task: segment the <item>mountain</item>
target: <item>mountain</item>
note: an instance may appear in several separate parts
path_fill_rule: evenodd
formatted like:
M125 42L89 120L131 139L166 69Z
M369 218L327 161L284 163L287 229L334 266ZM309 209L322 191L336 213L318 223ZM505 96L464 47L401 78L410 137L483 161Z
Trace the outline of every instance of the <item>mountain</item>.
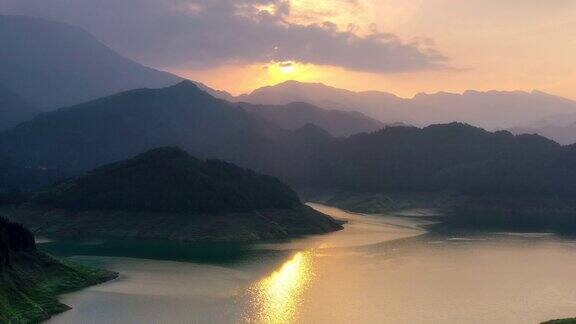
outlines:
M200 82L196 81L192 81L198 88L216 98L228 101L234 101L235 97L231 94L225 91L212 88Z
M33 236L30 231L19 225L0 218L0 323L34 323L48 319L51 315L71 309L57 300L56 296L65 293L113 279L118 275L111 272L89 268L69 262L60 261L37 250Z
M506 131L492 132L460 123L442 124L423 128L409 127L389 127L374 133L357 135L344 139L329 141L315 147L306 159L314 161L323 160L312 169L305 170L309 182L301 185L353 193L382 193L389 197L401 193L411 199L422 194L430 196L442 193L448 198L449 203L444 206L447 219L443 226L461 229L513 230L530 231L550 231L564 233L576 233L575 213L576 205L572 198L576 192L576 146L562 146L541 136L533 135L515 136Z
M271 105L256 105L241 103L239 105L249 112L267 121L289 130L294 130L302 127L308 124L314 124L322 128L335 136L347 136L363 132L371 132L385 127L385 124L369 117L361 113L344 111L323 109L303 102L293 102L286 105L277 106Z
M306 102L327 109L334 109L344 111L356 111L377 119L383 122L396 122L399 120L385 120L378 115L380 110L384 107L393 107L401 104L405 100L389 93L373 91L361 92L355 92L348 90L335 88L319 83L307 83L290 80L273 86L267 86L254 90L252 93L239 96L235 100L256 104L269 105L284 105L293 102Z
M297 195L286 186L272 177L260 175L246 169L242 169L232 164L217 160L200 160L189 155L183 150L173 147L164 147L145 152L131 159L100 167L72 180L65 181L36 194L33 201L38 204L59 208L65 208L81 210L107 210L140 211L210 214L225 212L244 212L269 208L288 209L300 205Z
M336 175L323 179L315 178L313 182L329 187L378 191L400 190L411 191L452 191L466 193L476 193L504 191L511 195L515 192L539 191L535 188L542 184L543 179L536 179L540 171L549 171L546 166L556 160L566 150L556 143L539 136L524 135L516 136L504 131L493 133L482 129L459 123L450 123L422 128L412 127L389 127L377 132L366 134L359 134L345 139L333 141L316 148L315 152L329 157L328 161L334 161L322 167L330 170L329 174Z
M164 146L180 146L199 156L207 156L209 151L227 141L241 131L249 129L258 132L268 127L247 112L225 101L213 97L202 91L190 81L184 81L176 85L160 89L140 89L128 91L82 104L39 115L35 119L0 134L0 153L17 161L23 165L77 171L82 171L111 162L121 160L155 147Z
M38 112L35 108L20 97L0 84L0 131L1 131L14 126L35 116Z
M548 124L540 126L541 125L531 125L527 127L519 127L511 128L510 131L515 134L537 134L546 137L555 141L563 145L568 145L576 143L576 122L566 125Z
M240 96L236 100L257 104L271 104L280 105L298 101L307 102L323 108L351 111L357 111L385 123L391 123L400 122L420 126L457 121L471 124L488 129L502 129L526 125L543 118L563 114L576 112L576 102L560 97L550 95L537 91L530 92L516 91L491 91L487 92L467 91L462 94L457 94L441 92L434 94L420 94L410 99L401 98L389 93L376 91L355 92L336 88L317 83L304 83L293 81L289 81L273 86L263 87L249 94Z
M302 154L302 147L288 142L293 140L292 132L308 124L318 124L339 135L379 129L382 124L358 113L329 111L305 104L292 104L276 107L235 104L213 97L201 90L192 81L184 81L174 86L158 89L140 89L128 91L82 104L42 114L32 120L0 134L0 153L27 167L55 169L67 172L81 172L108 163L121 160L158 146L179 146L197 156L223 158L246 167L267 173L276 161L291 161L296 159L298 154Z
M0 15L0 83L33 105L44 110L75 104L121 91L144 87L160 87L178 83L182 78L144 66L120 55L101 43L90 34L79 28L65 24L32 17Z
M125 237L156 238L189 241L253 241L279 239L308 234L324 233L340 229L340 225L329 217L319 213L301 203L296 193L276 178L259 174L223 161L196 159L179 148L163 147L146 152L131 159L100 167L76 178L58 183L35 194L26 206L5 213L44 235L64 237Z
M75 174L112 162L122 160L159 146L178 146L200 158L217 158L266 174L270 174L295 187L314 187L362 193L404 192L408 193L433 192L465 198L467 203L460 205L461 215L474 215L473 211L485 210L484 215L505 215L509 209L531 215L533 227L558 229L573 208L570 198L575 193L576 171L572 163L576 150L571 146L564 147L541 136L527 135L515 136L506 131L492 132L460 123L436 124L422 128L401 126L388 127L375 132L358 134L347 137L335 137L318 125L308 123L297 129L305 120L282 126L273 123L276 116L264 118L257 109L290 109L285 107L262 107L232 103L212 97L188 80L173 86L160 89L137 89L37 116L32 120L0 134L0 154L29 170L59 170L67 174ZM328 111L309 119L323 121ZM513 219L518 224L527 224L526 219ZM484 209L498 206L498 211ZM490 221L496 223L503 221L499 218Z

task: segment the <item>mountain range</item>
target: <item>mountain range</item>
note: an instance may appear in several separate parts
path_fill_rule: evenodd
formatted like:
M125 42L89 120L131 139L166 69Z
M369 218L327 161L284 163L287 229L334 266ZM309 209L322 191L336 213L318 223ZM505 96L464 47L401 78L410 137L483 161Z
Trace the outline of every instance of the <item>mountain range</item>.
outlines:
M185 81L174 86L160 89L139 89L124 92L78 105L42 114L32 120L0 134L0 149L6 156L15 158L23 164L29 166L76 170L85 170L107 163L124 159L149 149L161 146L180 146L198 155L205 156L207 150L227 140L239 131L249 129L264 129L265 126L242 109L238 109L227 102L213 97L202 91L191 82Z
M30 119L42 110L54 110L63 106L75 105L108 95L138 88L162 88L182 81L181 77L149 68L122 56L104 45L87 32L76 27L56 22L30 17L0 15L0 41L5 45L0 50L0 131L14 126ZM335 135L347 135L358 132L375 130L383 125L379 122L358 113L330 111L302 103L281 107L269 112L253 107L249 109L264 119L273 120L281 127L292 129L312 122L324 127ZM235 98L227 92L213 89L199 82L193 81L198 88L214 96L231 101Z
M493 91L483 92L470 90L460 94L441 92L434 94L419 94L411 98L401 98L390 93L375 91L356 92L332 87L319 83L305 83L294 81L287 81L276 85L259 88L249 94L238 96L235 100L258 104L270 104L281 105L293 102L306 102L323 108L347 111L357 111L387 124L399 122L419 126L457 121L492 130L505 129L520 126L525 126L544 118L570 113L576 113L576 102L560 97L537 91L530 92L516 91Z
M573 145L563 146L538 135L514 135L506 131L493 132L453 120L460 120L492 130L520 125L533 125L544 120L554 122L576 114L574 101L538 92L479 92L423 94L407 99L376 91L358 92L292 81L259 89L248 95L237 97L190 80L164 87L132 89L43 113L0 133L0 179L4 180L0 192L32 191L63 175L78 176L91 169L130 158L151 149L167 146L179 147L201 159L218 158L261 173L274 176L297 188L310 187L330 188L355 192L443 192L467 199L459 208L474 205L478 211L487 206L501 209L490 211L491 215L506 215L503 210L524 210L524 215L530 215L532 224L561 228L574 206L569 196L576 193ZM12 37L9 49L0 48L1 70L15 74L15 78L0 81L7 88L12 108L26 103L47 110L59 102L76 102L124 87L135 87L135 83L114 83L109 79L149 81L170 83L180 78L147 68L114 53L85 32L74 27L33 18L2 16L0 20L0 36L12 32L23 37ZM39 49L51 43L71 46L54 46L44 58L36 58ZM386 126L394 122L410 123L417 126ZM84 82L89 79L105 82L106 91L98 83ZM46 97L38 96L34 89L50 92ZM31 58L40 62L26 66L25 61ZM19 87L32 92L24 95ZM474 213L459 213L461 218ZM49 79L55 75L62 76L55 80ZM79 79L70 78L76 72Z
M400 123L418 126L459 121L491 130L512 129L515 133L532 132L541 134L564 143L571 143L574 137L570 129L564 129L564 116L576 116L576 102L536 91L531 92L513 91L467 91L461 94L446 93L420 94L412 98L401 98L388 92L372 91L357 92L331 87L323 84L288 81L277 85L264 87L247 94L236 97L227 92L214 89L199 82L194 82L200 89L214 96L231 102L235 102L266 120L273 121L281 127L294 129L309 123L313 123L338 136L374 130L385 125ZM0 40L4 45L0 49L0 131L32 118L40 110L53 110L60 107L74 105L97 98L136 88L161 88L182 81L179 76L147 67L122 56L98 41L94 36L79 28L62 23L29 17L0 15ZM533 127L536 122L546 119L550 127ZM267 109L277 105L286 106L282 109Z
M287 129L274 123L274 119L250 110L258 110L264 107L231 103L211 96L187 80L173 86L160 89L143 89L133 90L44 114L0 134L0 152L15 164L26 166L23 170L58 170L65 174L78 174L95 167L121 160L160 146L178 146L201 158L218 158L276 177L298 188L312 187L359 192L442 192L465 198L459 208L475 204L475 210L482 210L480 206L501 207L500 212L492 209L490 216L507 215L503 210L529 208L523 215L532 215L531 223L557 230L564 224L569 211L574 209L570 197L576 193L576 169L572 162L576 157L574 146L563 146L538 135L514 135L506 131L491 132L462 123L437 124L421 128L410 126L391 126L377 131L338 138L317 125L308 123L299 128ZM472 213L458 213L461 218ZM291 127L299 126L304 122L300 121ZM270 107L265 109L287 109Z
M254 115L264 120L275 124L287 130L295 130L310 124L317 125L331 134L337 136L348 136L359 133L376 131L387 126L385 124L361 113L353 111L330 110L321 108L304 102L292 102L285 105L258 105L243 103L238 103L238 105Z
M558 116L552 120L545 120L523 127L515 127L510 129L511 132L515 134L539 134L555 141L563 145L568 145L576 143L576 114L568 114L566 115Z
M211 96L189 80L173 86L159 89L140 89L128 91L104 98L42 114L30 121L17 126L0 134L0 153L30 168L60 169L75 172L89 169L107 163L124 159L149 149L161 146L179 146L201 157L227 157L246 166L255 167L260 164L271 165L265 161L273 156L276 150L281 157L291 160L285 151L278 142L291 137L292 132L309 124L322 125L337 135L346 135L362 131L371 131L381 128L383 124L357 113L324 110L307 104L296 103L285 106L265 107L246 104L234 104Z

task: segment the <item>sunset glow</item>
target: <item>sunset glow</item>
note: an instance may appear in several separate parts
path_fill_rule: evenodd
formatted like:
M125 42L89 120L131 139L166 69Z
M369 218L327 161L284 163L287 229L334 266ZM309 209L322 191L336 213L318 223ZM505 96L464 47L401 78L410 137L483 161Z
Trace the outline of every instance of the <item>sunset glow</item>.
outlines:
M256 64L227 65L206 70L167 67L171 72L200 80L212 86L238 94L248 92L260 86L271 85L290 79L301 81L320 82L333 86L355 90L378 90L391 92L403 97L411 97L420 92L462 92L469 89L482 91L493 90L539 90L571 98L576 98L573 90L576 86L573 76L576 72L576 65L572 63L572 57L576 56L576 21L572 13L576 10L576 2L568 1L547 2L535 1L478 1L436 0L322 1L292 0L290 14L284 19L300 25L315 24L364 36L374 33L388 33L405 42L418 42L421 48L433 48L447 56L449 69L429 70L395 73L383 73L354 70L343 66L302 63L280 69L273 60ZM240 83L226 81L232 74L235 81L247 73L255 74L258 79ZM271 71L256 71L268 67ZM264 10L268 12L274 11L268 7ZM448 13L442 8L452 8Z

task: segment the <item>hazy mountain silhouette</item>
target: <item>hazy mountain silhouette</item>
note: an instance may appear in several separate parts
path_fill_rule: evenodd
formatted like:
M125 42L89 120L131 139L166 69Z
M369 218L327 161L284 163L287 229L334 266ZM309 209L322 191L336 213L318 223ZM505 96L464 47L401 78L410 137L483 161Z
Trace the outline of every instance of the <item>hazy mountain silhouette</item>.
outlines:
M576 114L572 113L573 114L564 114L556 115L543 119L522 127L516 127L508 129L515 134L538 134L546 137L564 145L567 145L576 143Z
M362 112L366 115L386 123L401 122L421 126L439 123L446 123L456 121L468 123L489 129L500 129L526 125L545 117L572 112L576 112L576 102L563 98L536 91L530 93L519 91L491 91L487 92L467 91L462 94L455 94L442 92L434 94L420 94L410 99L403 99L389 93L376 91L355 92L331 87L318 83L304 83L293 81L288 81L277 85L260 88L247 95L238 96L237 100L260 104L285 104L296 101L307 102L325 108Z
M47 109L69 105L126 90L143 87L161 87L177 83L181 78L168 73L149 68L123 57L101 43L91 35L82 29L65 24L32 17L0 15L0 78L0 83L37 107Z
M214 97L228 101L234 101L234 96L231 94L225 91L212 88L200 82L196 81L191 81L194 82L198 87L198 88L204 91Z
M385 124L369 117L361 113L335 110L328 110L303 102L293 102L286 105L256 105L241 103L240 106L259 117L276 124L286 129L291 130L297 129L309 124L314 124L322 128L335 136L347 136L358 133L374 131L385 127Z
M35 194L27 205L15 212L11 216L43 234L51 236L112 237L140 237L192 241L251 241L287 238L300 235L330 232L342 228L336 221L302 204L294 191L274 177L262 175L226 162L215 160L201 161L174 147L163 147L146 152L128 160L115 163L98 168L79 177L58 183ZM47 211L51 211L51 217L44 216Z
M288 143L292 138L291 131L312 123L323 126L338 135L379 129L382 124L358 113L330 111L305 104L291 104L286 106L268 107L232 103L212 97L190 81L184 81L176 85L160 89L137 89L48 113L44 113L30 121L0 134L0 152L28 166L53 168L76 172L129 157L154 147L170 145L179 146L201 157L222 157L245 166L264 171L269 169L273 158L295 160L294 152L302 150L299 146Z
M190 81L184 81L176 85L160 89L142 89L132 90L78 105L43 114L0 135L0 151L25 165L76 170L83 170L111 162L121 160L155 147L168 145L179 146L201 156L205 156L208 150L243 130L265 128L263 124L247 112L224 101L213 97L202 91Z
M33 106L7 88L0 84L0 131L16 125L22 122L30 119L39 113Z

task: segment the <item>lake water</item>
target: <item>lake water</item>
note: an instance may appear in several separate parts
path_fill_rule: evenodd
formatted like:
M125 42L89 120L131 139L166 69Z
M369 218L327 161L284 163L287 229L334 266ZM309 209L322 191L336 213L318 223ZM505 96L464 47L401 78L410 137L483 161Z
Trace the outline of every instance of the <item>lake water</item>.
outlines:
M122 275L117 280L63 296L62 300L74 309L50 319L49 323L500 323L535 323L554 318L576 316L576 241L561 240L551 235L496 233L482 236L438 237L427 235L419 226L427 223L419 217L353 214L321 205L312 205L319 210L349 222L343 231L283 243L240 246L192 246L185 244L160 242L96 241L79 244L49 241L40 245L52 253L70 256L76 261L117 271Z

